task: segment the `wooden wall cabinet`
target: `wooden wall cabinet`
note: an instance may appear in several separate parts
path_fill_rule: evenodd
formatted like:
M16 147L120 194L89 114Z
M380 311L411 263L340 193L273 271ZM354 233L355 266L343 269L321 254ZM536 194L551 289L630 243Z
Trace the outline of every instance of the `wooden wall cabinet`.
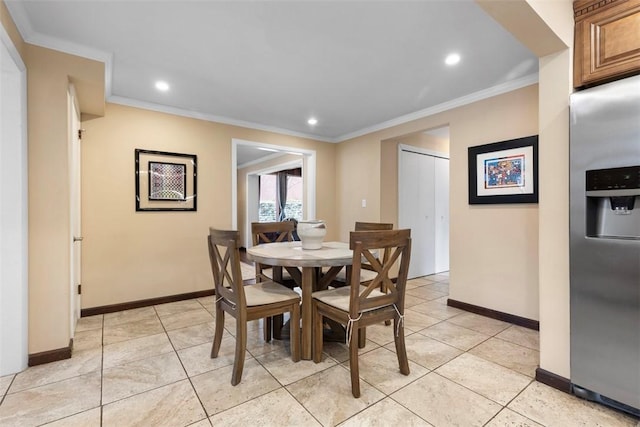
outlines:
M580 87L601 83L640 73L640 0L575 0L574 5L575 27L574 54L574 87Z

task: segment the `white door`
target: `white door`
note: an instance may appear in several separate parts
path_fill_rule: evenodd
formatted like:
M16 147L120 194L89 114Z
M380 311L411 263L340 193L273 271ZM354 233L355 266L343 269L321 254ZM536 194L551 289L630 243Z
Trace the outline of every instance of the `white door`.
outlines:
M408 277L412 278L428 275L449 270L449 204L448 159L400 149L399 156L398 195L398 224L400 228L410 228L412 232L412 251Z
M80 125L80 114L78 110L73 87L71 87L69 93L69 134L70 132L69 145L70 175L70 218L71 222L70 227L71 232L70 241L71 244L70 255L71 264L70 269L71 273L70 284L70 313L71 319L70 330L71 336L73 338L77 321L79 319L81 310L81 297L80 293L81 277L81 252L82 248L81 221L81 170Z
M435 258L435 273L445 272L449 270L449 160L436 157L435 160Z
M434 201L434 157L428 156L406 151L400 151L399 167L399 216L398 220L399 228L410 228L412 232L412 252L409 273L410 278L433 274L435 270L435 227L434 218L435 214Z

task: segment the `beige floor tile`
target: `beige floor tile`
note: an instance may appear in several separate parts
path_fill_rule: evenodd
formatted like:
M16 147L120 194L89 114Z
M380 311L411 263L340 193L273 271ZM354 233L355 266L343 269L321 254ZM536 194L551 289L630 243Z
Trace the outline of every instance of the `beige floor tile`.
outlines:
M407 294L405 294L405 308L408 308L417 305L421 304L427 301L426 299L418 297L413 295Z
M303 406L294 399L286 390L281 388L266 394L255 399L220 413L211 417L211 421L214 426L236 427L255 426L321 426ZM287 410L279 410L274 408L282 408Z
M154 306L157 315L161 318L194 310L202 309L203 308L199 302L195 299L189 299L191 300L186 300L163 304L161 304Z
M213 321L213 317L211 313L201 307L196 309L174 314L166 315L160 317L162 324L167 331L186 327L204 323L209 323Z
M213 321L178 329L172 330L167 332L170 340L176 350L177 350L205 343L212 343L215 332L215 326Z
M206 416L198 399L188 380L185 380L171 384L103 406L103 427L115 426L119 427L134 426L152 426L156 427L165 426L169 427L180 426L185 426L206 418Z
M140 308L105 314L104 317L104 325L107 326L107 325L112 326L124 323L133 322L149 318L156 318L157 316L156 312L153 307L144 307Z
M447 321L443 321L435 325L420 331L420 333L460 349L466 351L489 338L489 336L463 327L458 326Z
M534 330L515 325L511 325L510 327L496 335L496 337L534 350L539 350L539 331Z
M490 422L485 425L485 427L543 427L543 426L505 407L501 412L496 415Z
M231 365L233 365L235 357L235 338L231 337L225 337L222 341L220 350L217 358L210 358L212 343L205 343L200 345L187 348L178 351L178 354L189 377L197 376L197 375ZM247 352L245 352L245 362L253 357Z
M340 363L349 360L349 349L346 343L330 342L323 342L323 353ZM380 347L381 346L371 340L367 340L364 348L359 348L358 351L359 355L361 355Z
M533 382L515 399L507 406L512 410L548 427L596 426L601 427L633 427L637 425L637 420L601 405L586 401L547 386L538 382Z
M290 343L288 339L278 340L274 339L265 343L262 329L256 329L248 331L247 344L246 349L252 356L257 357L274 351L283 349L288 351Z
M270 373L253 359L249 359L245 361L241 382L235 386L231 386L232 366L228 366L193 377L191 380L196 391L206 410L208 415L213 415L280 388L280 384L272 377Z
M387 395L392 393L405 386L409 383L427 374L429 370L409 360L409 365L410 371L409 375L404 375L400 372L398 359L395 351L380 347L359 357L359 375L362 379ZM342 365L349 369L350 364L348 361Z
M105 404L172 383L176 382L187 377L178 357L174 352L170 352L157 356L147 358L105 369L103 373L102 398L102 403Z
M6 376L0 377L0 401L2 396L4 396L15 377L15 375L8 375Z
M433 425L438 426L458 426L463 427L482 426L501 410L502 406L434 373L430 373L392 395L393 399Z
M318 373L287 386L287 390L324 426L333 426L351 417L384 398L382 393L364 381L360 380L361 397L353 398L351 387L350 375L348 370L339 365Z
M446 305L446 301L442 302L438 300L434 300L417 305L411 307L411 310L419 312L427 315L434 318L445 320L461 314L466 313L464 311L456 308L452 307Z
M23 427L39 425L56 420L100 406L100 372L94 372L54 383L30 389L6 396L0 407L0 425L4 427L18 426Z
M415 333L405 336L405 343L408 359L428 369L434 369L451 360L464 352L458 349L426 336L419 333ZM394 344L389 344L385 347L389 349L394 349Z
M449 272L444 272L440 273L427 276L425 276L425 279L435 281L435 282L448 281L449 279Z
M226 314L224 325L225 329L232 335L235 336L236 322L235 318ZM251 331L262 330L263 326L263 319L247 322L247 331ZM214 320L215 318L215 314L213 314Z
M473 355L465 353L445 364L436 370L438 374L468 388L473 391L502 405L506 405L531 382L531 378L506 368Z
M488 335L494 335L508 328L512 324L473 313L463 313L448 320L448 322Z
M536 369L539 365L539 352L519 345L510 343L496 338L492 338L482 343L469 351L469 353L511 369L528 376L534 378Z
M362 411L338 426L341 427L387 427L401 424L404 427L429 427L431 425L390 398L386 398Z
M428 327L436 324L442 321L441 320L413 310L410 308L405 309L404 324L405 331L410 332L416 332Z
M127 340L156 334L164 332L163 326L157 316L155 316L134 321L113 325L105 325L103 332L103 344L107 345Z
M297 362L292 361L289 350L280 349L255 358L264 367L283 385L287 385L318 372L329 368L338 364L335 360L329 357L324 357L322 361L318 363L308 360L301 360Z
M383 323L378 324L366 327L366 336L367 340L373 341L375 343L382 346L394 341L394 330L393 325L386 325ZM410 332L405 330L405 335Z
M215 310L215 296L208 296L206 297L198 298L197 301L201 304L203 308L210 312L214 312Z
M209 419L207 418L189 425L188 427L212 427L212 425Z
M49 427L80 427L101 426L101 408L97 407L56 421L43 425Z
M103 315L94 315L96 316L81 317L77 322L75 332L79 332L97 329L101 329L103 326Z
M15 379L12 384L9 393L13 393L28 389L98 371L101 369L102 359L102 350L98 348L80 351L74 351L72 358L41 365L30 367L16 375Z
M107 368L122 364L173 351L173 348L165 332L160 334L139 338L108 345L103 348L103 368Z
M447 295L446 293L437 291L430 289L426 286L416 288L412 289L407 289L406 294L421 298L427 300L433 300Z
M439 292L446 294L448 297L449 293L449 282L447 281L440 281L442 282L438 282L430 284L425 286L426 289L430 289Z
M424 276L415 278L407 280L409 284L410 283L416 287L422 286L428 284L434 283L435 281L429 279L429 276Z
M73 340L73 351L78 351L99 348L102 346L102 329L93 329L95 330L90 330L78 332L75 333Z

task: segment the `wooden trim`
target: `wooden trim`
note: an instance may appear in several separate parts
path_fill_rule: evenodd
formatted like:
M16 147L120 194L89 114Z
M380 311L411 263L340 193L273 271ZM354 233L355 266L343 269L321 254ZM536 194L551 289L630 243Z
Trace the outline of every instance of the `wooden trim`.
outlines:
M168 296L153 298L122 303L95 307L83 309L81 311L81 317L85 317L89 316L109 313L126 310L151 306L161 304L168 303L214 295L214 289L205 290Z
M28 355L28 366L34 366L48 363L52 362L71 358L73 345L73 339L70 339L68 347L61 348L32 354Z
M453 307L495 319L507 322L530 329L539 331L539 321L534 320L503 312L498 311L475 305L451 299L447 299L447 305Z
M620 4L625 2L628 0L577 0L573 2L574 15L574 19L577 21L581 19L586 15L594 13L597 13L598 10L608 8L616 4Z
M570 380L548 371L547 371L539 367L536 369L536 373L535 377L536 381L540 382L551 387L569 394L571 394L571 389L572 389Z

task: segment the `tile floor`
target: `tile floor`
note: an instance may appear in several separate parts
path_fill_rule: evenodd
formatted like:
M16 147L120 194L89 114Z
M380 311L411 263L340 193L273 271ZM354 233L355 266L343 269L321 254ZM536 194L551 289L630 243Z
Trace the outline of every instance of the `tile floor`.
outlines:
M400 375L394 350L392 328L382 325L367 329L368 344L360 353L361 397L355 400L351 395L347 348L344 344L326 343L323 362L291 362L287 341L263 342L260 321L252 324L241 385L230 386L234 344L234 324L228 321L219 358L208 358L214 330L213 297L190 300L80 319L77 330L73 358L30 368L19 374L0 378L0 426L240 426L389 426L394 425L415 426L638 426L638 420L552 389L532 380L538 363L538 332L447 307L448 275L437 275L411 280L407 289L406 331L411 373L407 376Z

